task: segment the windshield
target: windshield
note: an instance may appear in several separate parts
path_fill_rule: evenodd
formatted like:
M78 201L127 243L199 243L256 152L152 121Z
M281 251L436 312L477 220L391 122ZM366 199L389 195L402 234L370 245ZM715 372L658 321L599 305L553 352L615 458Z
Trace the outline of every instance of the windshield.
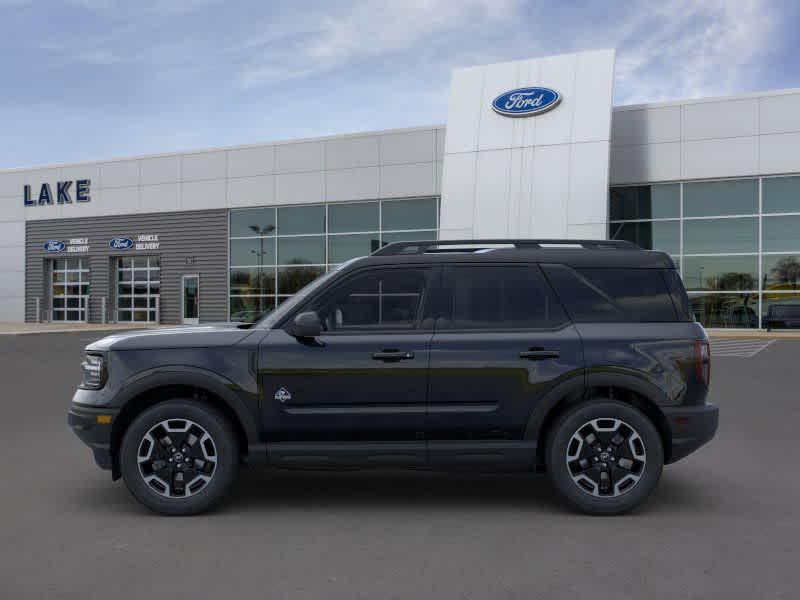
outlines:
M295 307L309 296L313 292L331 279L344 268L358 261L364 257L357 257L344 262L334 269L312 281L302 288L291 297L286 300L274 310L266 314L253 324L253 328L271 328Z

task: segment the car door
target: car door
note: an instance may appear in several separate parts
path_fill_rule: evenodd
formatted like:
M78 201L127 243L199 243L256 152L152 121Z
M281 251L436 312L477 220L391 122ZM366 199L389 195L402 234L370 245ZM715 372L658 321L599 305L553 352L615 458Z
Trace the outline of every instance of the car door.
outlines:
M538 400L560 381L576 375L582 381L583 359L580 338L537 265L515 264L450 265L443 269L436 328L431 347L429 407L426 429L430 441L430 457L432 462L453 460L452 444L439 447L436 441L457 440L474 442L522 440L529 417Z
M418 440L424 461L424 427L427 396L427 375L433 320L427 317L430 283L434 269L428 266L404 266L361 269L348 275L326 292L298 307L297 312L316 311L323 324L323 332L316 340L296 339L283 329L272 330L261 343L259 355L263 426L270 440L364 441Z

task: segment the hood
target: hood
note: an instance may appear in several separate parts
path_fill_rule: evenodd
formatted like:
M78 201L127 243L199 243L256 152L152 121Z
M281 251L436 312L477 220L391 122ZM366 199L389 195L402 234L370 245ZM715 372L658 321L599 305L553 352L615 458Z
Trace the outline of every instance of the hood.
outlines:
M237 343L255 331L240 323L208 323L210 324L179 326L164 328L136 330L116 333L93 342L86 347L86 351L132 350L229 346Z

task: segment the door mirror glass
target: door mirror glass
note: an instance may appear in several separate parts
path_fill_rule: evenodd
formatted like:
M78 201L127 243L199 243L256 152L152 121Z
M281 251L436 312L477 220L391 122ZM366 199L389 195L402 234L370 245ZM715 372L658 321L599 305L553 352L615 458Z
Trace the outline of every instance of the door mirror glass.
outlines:
M315 338L321 335L322 329L321 321L317 313L313 311L299 313L295 318L291 331L291 335L298 338Z

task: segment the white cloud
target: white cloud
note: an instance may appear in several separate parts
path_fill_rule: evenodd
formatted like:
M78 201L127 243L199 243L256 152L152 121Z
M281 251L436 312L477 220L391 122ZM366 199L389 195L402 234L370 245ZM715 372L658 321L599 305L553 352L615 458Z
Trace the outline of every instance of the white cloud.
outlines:
M354 60L418 48L433 36L457 31L462 35L487 20L502 21L513 15L518 5L517 0L385 0L381 2L359 0L338 14L321 17L312 28L308 23L313 19L308 15L295 29L298 39L281 52L274 43L275 33L264 34L241 45L243 49L251 50L261 44L268 47L248 63L239 76L239 82L245 89L325 72Z
M777 19L770 3L764 0L672 0L665 3L635 11L624 21L619 31L618 45L619 49L616 69L618 96L623 102L628 103L728 94L739 91L746 73L767 51L777 45L774 38Z

